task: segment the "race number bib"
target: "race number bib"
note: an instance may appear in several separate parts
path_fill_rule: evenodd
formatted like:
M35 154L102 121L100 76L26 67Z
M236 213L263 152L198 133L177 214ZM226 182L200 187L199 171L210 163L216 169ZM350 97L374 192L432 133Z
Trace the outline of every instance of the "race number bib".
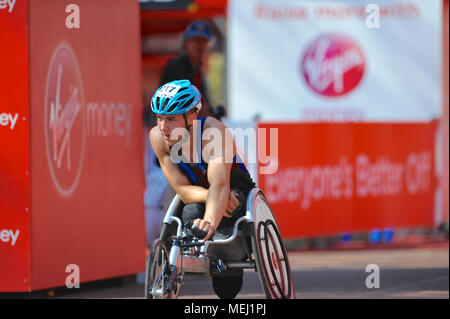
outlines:
M181 87L182 86L171 84L166 84L158 91L157 96L158 97L169 98L173 98L176 93L178 92Z

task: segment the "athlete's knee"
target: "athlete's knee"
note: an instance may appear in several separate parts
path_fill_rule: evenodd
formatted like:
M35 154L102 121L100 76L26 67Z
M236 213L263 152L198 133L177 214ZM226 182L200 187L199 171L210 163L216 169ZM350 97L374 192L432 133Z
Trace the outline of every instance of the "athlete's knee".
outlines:
M194 220L198 218L203 218L205 209L205 205L201 203L191 203L184 206L182 212L182 220L185 225L188 221Z

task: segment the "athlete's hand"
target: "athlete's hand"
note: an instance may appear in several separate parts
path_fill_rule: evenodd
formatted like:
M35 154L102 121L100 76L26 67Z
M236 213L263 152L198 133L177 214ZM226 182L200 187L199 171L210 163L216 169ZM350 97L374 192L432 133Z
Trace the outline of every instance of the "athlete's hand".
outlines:
M223 217L230 218L232 217L231 213L237 208L240 202L239 201L236 193L233 189L231 192L230 190L229 198L227 204L226 210Z
M208 234L202 239L205 241L206 241L215 233L215 229L211 224L209 221L202 219L195 219L193 223L194 226L206 232Z

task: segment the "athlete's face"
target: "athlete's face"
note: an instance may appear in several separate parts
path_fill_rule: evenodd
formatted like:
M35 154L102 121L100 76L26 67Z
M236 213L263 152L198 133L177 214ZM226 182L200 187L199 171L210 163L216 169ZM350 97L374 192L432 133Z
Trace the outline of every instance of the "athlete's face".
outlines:
M181 138L181 136L179 139L175 140L171 140L170 136L174 129L180 128L181 129L185 127L184 122L182 115L157 115L157 123L162 135L164 139L167 144L172 145L176 144Z
M182 115L157 115L157 124L163 136L165 142L169 145L173 145L181 141L184 135L186 128L184 119ZM191 123L195 116L195 113L188 112L187 117L188 123ZM171 134L174 135L172 140L171 138Z

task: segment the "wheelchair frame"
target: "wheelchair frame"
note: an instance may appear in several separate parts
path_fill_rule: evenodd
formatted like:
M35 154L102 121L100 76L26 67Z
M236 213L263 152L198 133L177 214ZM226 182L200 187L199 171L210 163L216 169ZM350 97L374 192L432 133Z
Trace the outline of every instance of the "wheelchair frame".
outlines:
M201 273L212 274L233 269L253 269L258 272L260 281L267 298L295 298L295 294L291 272L285 248L275 218L272 213L270 206L261 190L254 187L248 194L246 206L246 214L236 220L231 237L224 239L219 239L204 241L188 237L183 231L183 223L177 215L182 204L178 194L174 197L165 215L160 236L153 244L147 261L145 287L145 297L150 299L155 297L168 298L176 298L180 291L183 278L185 273ZM248 247L246 239L247 261L228 261L217 258L211 259L207 253L210 245L225 245L236 239L238 235L250 237L252 247ZM158 279L153 273L158 262L156 258L160 257L158 249L167 256L163 257L161 263L162 269ZM169 254L165 243L169 240L171 228L174 223L176 224L176 234L173 239ZM154 288L155 284L160 284L163 275L164 279L159 289ZM256 209L261 210L256 215ZM262 242L266 243L263 248Z

